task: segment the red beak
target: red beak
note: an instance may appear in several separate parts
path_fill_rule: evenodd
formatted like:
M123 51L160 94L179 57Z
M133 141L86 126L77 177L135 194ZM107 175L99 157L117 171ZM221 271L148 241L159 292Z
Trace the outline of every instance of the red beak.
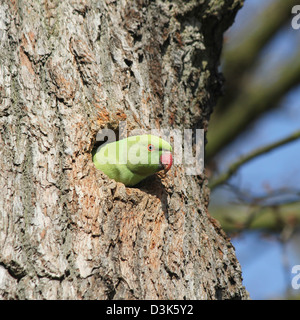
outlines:
M171 152L166 152L162 154L160 158L160 161L164 168L165 173L171 168L173 161L172 155Z

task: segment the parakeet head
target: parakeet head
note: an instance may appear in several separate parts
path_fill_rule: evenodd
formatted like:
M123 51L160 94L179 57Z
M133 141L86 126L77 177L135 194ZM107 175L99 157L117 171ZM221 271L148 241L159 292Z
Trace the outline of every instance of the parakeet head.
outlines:
M163 169L166 173L171 168L173 160L172 155L172 148L168 142L154 135L140 135L138 136L133 136L114 142L108 143L95 152L93 154L93 161L96 167L101 170L112 179L123 183L127 186L133 186L135 185L147 177Z
M134 136L127 138L127 151L128 149L127 164L128 168L134 173L147 176L159 171L163 169L166 173L171 167L173 162L172 153L172 148L170 144L164 140L156 136L152 135L141 135L137 136Z

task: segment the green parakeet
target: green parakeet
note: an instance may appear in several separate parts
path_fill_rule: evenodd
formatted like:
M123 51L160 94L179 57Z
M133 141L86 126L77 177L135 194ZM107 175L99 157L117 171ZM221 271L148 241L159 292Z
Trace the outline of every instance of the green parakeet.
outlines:
M171 168L173 160L172 155L172 148L168 142L154 135L141 135L137 136L132 136L121 140L106 144L95 152L93 156L93 161L97 169L101 170L103 172L109 177L115 181L124 183L127 186L133 186L149 176L163 169L167 172Z

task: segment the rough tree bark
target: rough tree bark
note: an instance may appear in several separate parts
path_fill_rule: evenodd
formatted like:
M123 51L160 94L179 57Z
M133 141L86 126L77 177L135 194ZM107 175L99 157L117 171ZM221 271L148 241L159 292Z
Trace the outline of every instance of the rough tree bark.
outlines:
M222 299L232 298L243 299L248 297L241 280L241 270L232 245L216 222L207 213L209 193L205 176L187 176L182 166L174 166L166 178L152 177L138 188L126 188L123 184L114 182L95 169L91 160L91 152L99 128L110 128L117 130L119 121L126 119L129 131L138 128L207 128L208 120L222 84L218 68L223 33L232 22L243 0L177 1L49 0L4 1L0 2L0 104L0 187L0 296L5 299Z

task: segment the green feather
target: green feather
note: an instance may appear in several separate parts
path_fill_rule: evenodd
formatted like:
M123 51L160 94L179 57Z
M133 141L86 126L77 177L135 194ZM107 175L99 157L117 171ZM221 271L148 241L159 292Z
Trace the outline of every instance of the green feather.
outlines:
M161 155L165 152L171 152L172 148L168 142L154 135L140 135L138 136L133 136L107 144L97 150L93 156L93 161L97 169L101 170L103 172L110 178L123 183L127 186L133 186L149 176L163 169L162 165L159 160ZM150 143L152 146L152 151L148 150Z

